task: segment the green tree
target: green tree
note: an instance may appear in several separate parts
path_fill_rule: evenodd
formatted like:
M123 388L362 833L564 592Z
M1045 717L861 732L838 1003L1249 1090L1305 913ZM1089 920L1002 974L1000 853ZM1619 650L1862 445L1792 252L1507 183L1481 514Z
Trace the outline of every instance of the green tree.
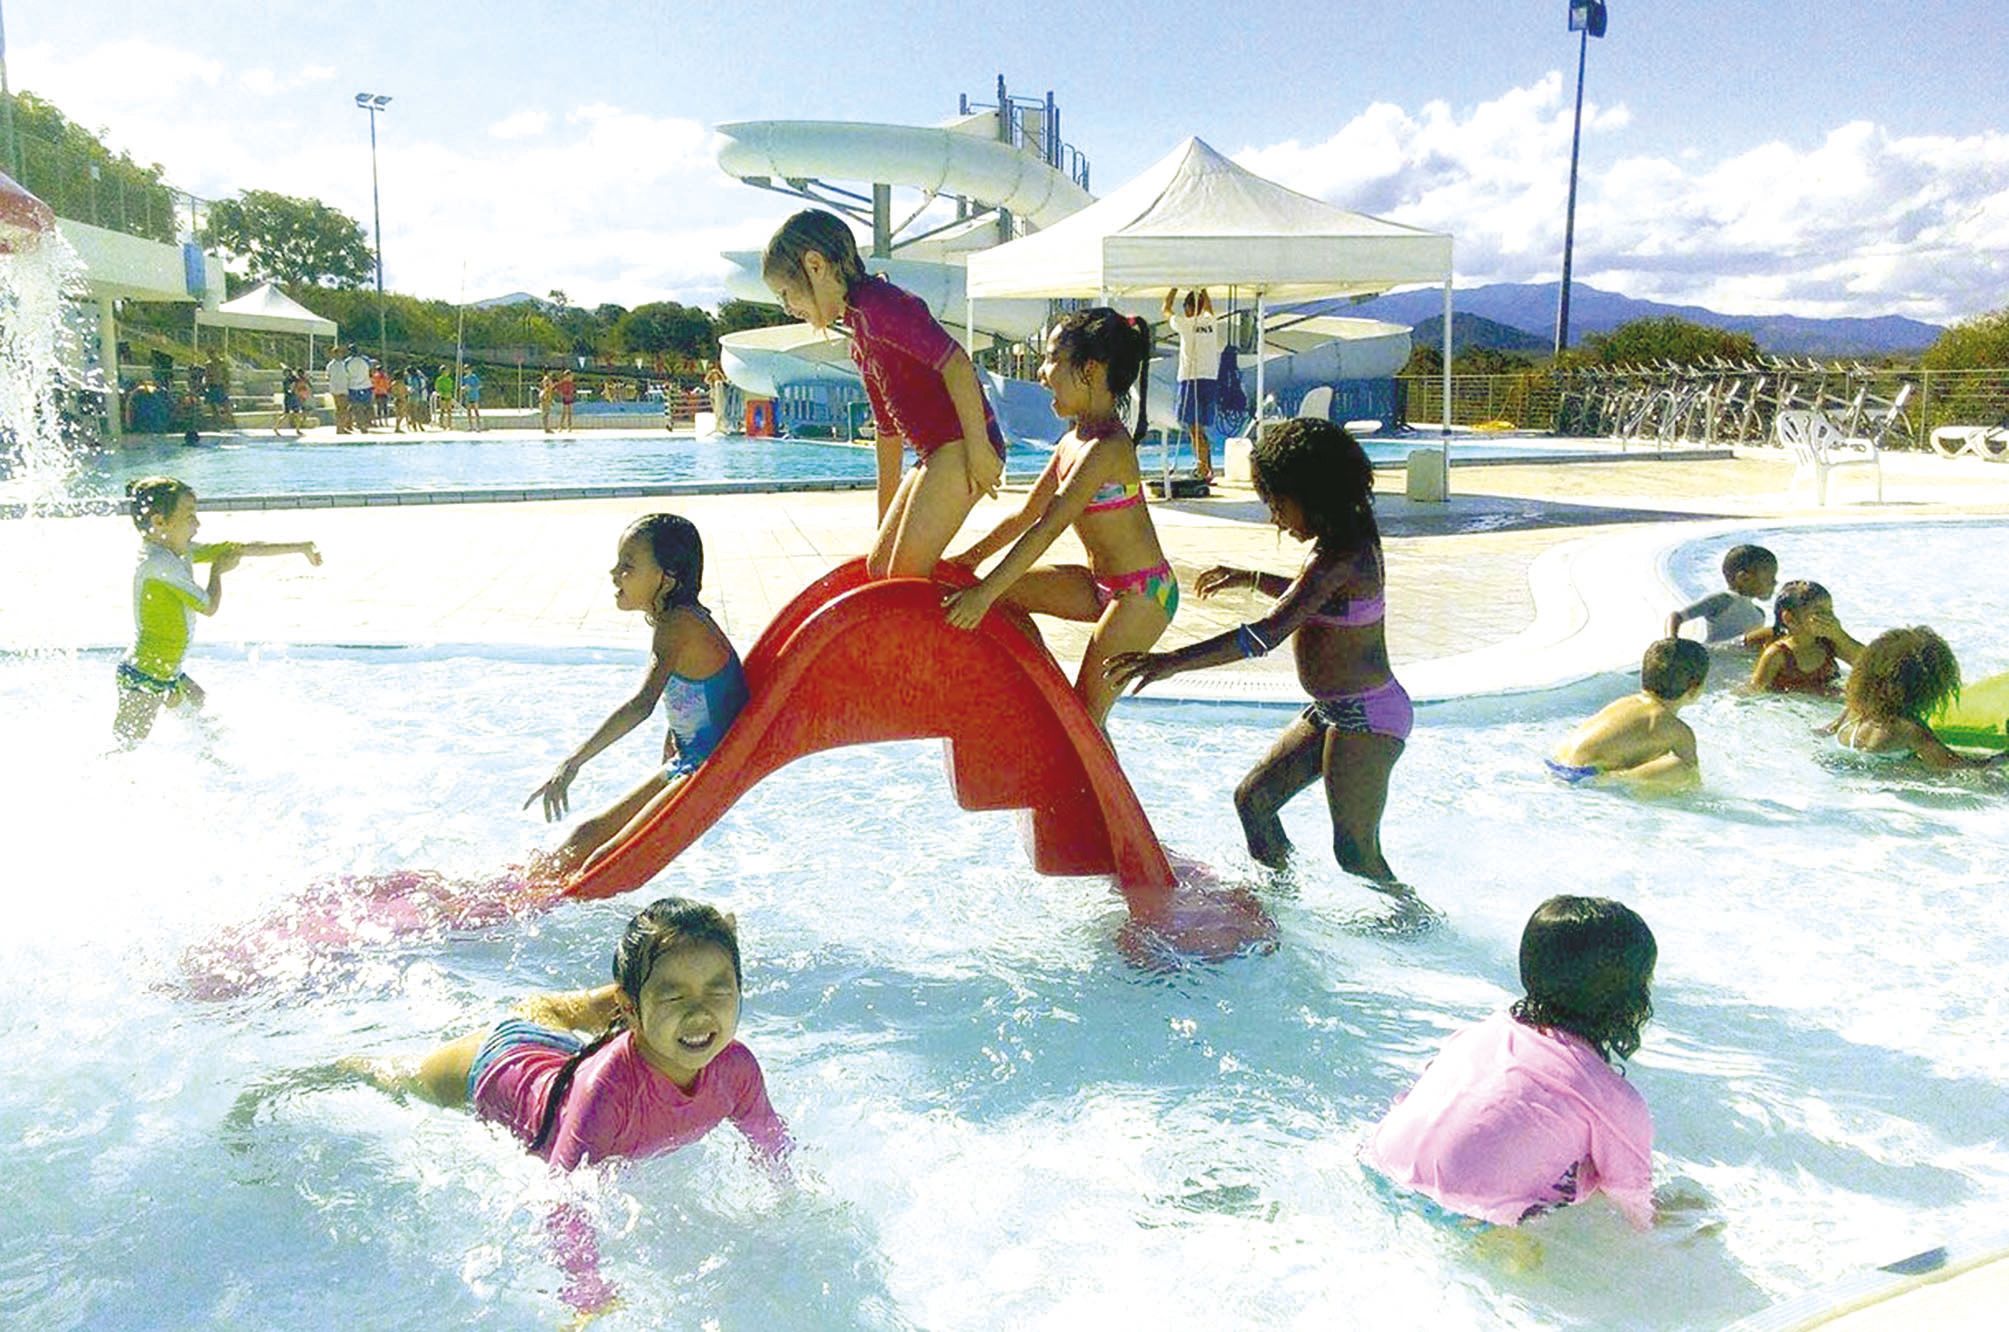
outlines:
M286 283L356 287L364 284L374 272L372 253L359 223L320 201L249 189L239 199L219 201L211 206L202 239L207 244L241 261L254 277Z
M1922 355L1920 365L1929 370L1990 369L2009 366L2009 307L1959 322L1946 329Z
M734 298L721 302L713 319L715 337L722 338L731 333L756 328L775 326L794 322L789 315L777 306Z
M98 135L69 120L55 105L30 93L12 94L15 130L22 152L20 184L48 204L60 216L164 242L174 241L178 224L175 192L165 183L160 165L140 165L124 152L113 154Z
M1583 338L1578 355L1585 360L1607 364L1673 362L1689 365L1715 356L1739 362L1756 359L1758 346L1750 336L1695 323L1673 316L1632 320L1604 334L1594 333Z
M692 359L706 359L716 355L717 345L711 318L704 310L674 302L656 302L643 305L623 315L613 327L613 338L618 350L631 352L668 353Z

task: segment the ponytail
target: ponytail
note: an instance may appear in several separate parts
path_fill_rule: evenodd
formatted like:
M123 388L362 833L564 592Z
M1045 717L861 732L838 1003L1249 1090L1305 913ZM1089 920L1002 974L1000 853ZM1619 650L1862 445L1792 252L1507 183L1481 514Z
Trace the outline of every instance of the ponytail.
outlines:
M1139 340L1139 364L1135 389L1136 407L1136 427L1131 431L1133 440L1141 442L1148 426L1147 403L1151 361L1155 342L1149 321L1140 316L1132 316L1129 321Z

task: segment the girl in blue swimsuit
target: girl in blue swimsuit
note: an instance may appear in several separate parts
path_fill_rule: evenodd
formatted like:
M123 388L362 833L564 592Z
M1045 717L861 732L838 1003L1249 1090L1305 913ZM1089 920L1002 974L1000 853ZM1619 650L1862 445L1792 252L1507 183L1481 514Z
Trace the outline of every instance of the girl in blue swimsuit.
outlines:
M1135 388L1137 433L1145 428L1146 367L1153 344L1148 325L1107 308L1092 308L1070 314L1053 330L1038 374L1052 393L1055 413L1073 422L1019 511L954 559L972 570L999 551L1007 553L974 587L945 598L950 624L972 629L998 600L1016 609L1095 625L1078 674L1076 691L1093 719L1101 726L1120 691L1108 684L1102 669L1112 655L1148 649L1162 636L1176 612L1180 590L1146 508L1134 434L1118 416L1121 400ZM1089 566L1034 564L1071 526L1089 557Z
M582 822L557 851L539 860L535 871L556 876L572 872L603 847L618 844L627 828L664 792L696 770L716 747L748 698L745 674L737 651L698 600L703 566L702 545L695 525L678 515L659 513L640 518L623 533L611 573L618 609L641 612L653 628L650 666L639 688L528 797L525 808L541 800L547 821L562 819L569 810L568 787L586 762L649 718L662 699L669 724L662 767L605 812Z
M1315 782L1323 781L1333 825L1334 853L1341 868L1411 902L1381 851L1380 828L1391 771L1403 752L1414 718L1410 699L1391 671L1384 634L1385 583L1381 544L1372 506L1373 465L1345 429L1323 420L1297 418L1267 431L1252 452L1253 481L1277 528L1294 539L1313 542L1309 557L1296 578L1224 566L1203 572L1194 583L1200 597L1242 587L1276 599L1269 615L1171 653L1131 653L1110 660L1107 676L1116 687L1141 686L1176 673L1263 655L1293 638L1298 677L1314 700L1239 785L1234 797L1252 858L1269 867L1283 869L1292 849L1278 814L1287 801Z

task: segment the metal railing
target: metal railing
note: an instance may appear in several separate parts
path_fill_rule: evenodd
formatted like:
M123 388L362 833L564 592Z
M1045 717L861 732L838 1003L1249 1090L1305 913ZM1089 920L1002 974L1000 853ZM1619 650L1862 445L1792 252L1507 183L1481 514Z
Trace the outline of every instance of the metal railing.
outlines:
M19 183L50 206L58 217L170 244L199 226L208 202L160 179L155 172L128 161L54 142L16 130L20 153Z
M1992 425L2009 420L2009 367L1962 370L1937 370L1774 359L1745 365L1632 367L1451 376L1451 423L1459 427L1503 422L1519 429L1579 436L1655 441L1664 445L1769 443L1772 417L1784 407L1820 408L1851 430L1878 430L1885 448L1923 447L1933 429L1947 425ZM1445 383L1440 375L1402 376L1411 421L1442 423Z

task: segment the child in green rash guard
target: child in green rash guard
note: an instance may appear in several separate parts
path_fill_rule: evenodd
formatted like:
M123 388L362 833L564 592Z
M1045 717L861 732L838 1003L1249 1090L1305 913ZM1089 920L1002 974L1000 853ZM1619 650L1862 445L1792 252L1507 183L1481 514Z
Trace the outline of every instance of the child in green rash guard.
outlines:
M135 644L116 670L119 699L114 731L123 748L147 738L161 705L201 707L205 696L201 688L182 671L196 613L213 616L222 598L222 576L246 557L298 554L317 566L322 559L314 543L194 543L199 524L196 494L184 481L155 475L128 483L132 518L143 537L133 581ZM192 566L197 562L211 565L206 587L197 584Z

